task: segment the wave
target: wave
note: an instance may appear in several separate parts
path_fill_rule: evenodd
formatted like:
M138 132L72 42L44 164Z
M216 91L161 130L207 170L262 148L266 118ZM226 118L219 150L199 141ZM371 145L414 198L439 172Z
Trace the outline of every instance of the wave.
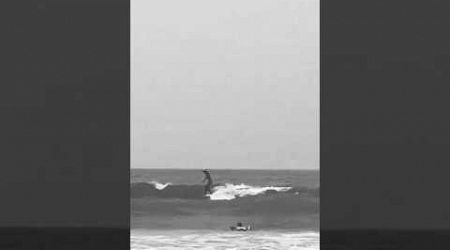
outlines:
M155 181L151 181L150 183L149 181L149 184L153 184L156 189L161 190L165 188L172 183L167 183L163 184Z
M208 230L209 231L199 230L173 231L158 231L132 230L130 237L130 245L132 250L159 249L172 249L176 250L189 249L198 249L201 245L206 249L294 249L313 250L320 249L320 234L317 232L286 232L268 231L252 232L250 237L248 233L239 233Z
M209 229L223 229L228 230L230 225L235 225L238 221L251 225L258 230L270 230L274 229L293 230L319 230L319 211L320 205L319 197L320 189L312 187L292 187L288 185L265 185L233 184L229 183L217 184L213 187L211 195L204 196L204 185L181 185L151 181L131 183L131 228L154 229Z
M213 193L208 197L212 200L231 200L237 198L237 197L254 196L266 193L266 191L284 192L293 188L291 187L271 187L273 186L265 187L256 187L243 184L237 185L227 183L223 186L217 186L213 188Z
M319 196L319 188L315 188L280 186L279 187L273 186L254 186L243 184L232 184L228 183L215 185L212 190L212 194L208 195L204 195L204 185L173 185L170 183L163 184L155 181L150 182L144 182L132 183L131 188L131 192L130 194L132 198L140 198L147 197L164 198L168 199L172 198L185 199L198 199L221 200L232 200L238 198L246 197L250 196L271 195L279 193L292 193L296 195L300 195L309 194L315 196Z

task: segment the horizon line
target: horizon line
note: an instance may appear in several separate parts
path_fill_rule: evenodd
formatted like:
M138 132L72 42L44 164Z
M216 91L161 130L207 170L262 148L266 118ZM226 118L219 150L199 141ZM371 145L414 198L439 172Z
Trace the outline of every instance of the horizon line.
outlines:
M299 169L283 168L264 169L258 168L207 168L206 169L213 170L265 170L269 171L284 170L292 170L296 171L305 170L319 171L320 169L321 168L314 169L316 168ZM130 171L132 169L141 169L160 170L199 170L204 169L206 168L137 168L130 167Z

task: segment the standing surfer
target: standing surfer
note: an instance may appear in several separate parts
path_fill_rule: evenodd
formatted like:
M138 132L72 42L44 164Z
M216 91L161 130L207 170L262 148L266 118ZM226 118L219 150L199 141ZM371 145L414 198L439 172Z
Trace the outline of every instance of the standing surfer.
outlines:
M212 194L211 188L213 184L213 183L209 170L205 169L201 171L203 172L205 176L203 180L201 181L204 182L206 181L205 190L205 195L208 194Z

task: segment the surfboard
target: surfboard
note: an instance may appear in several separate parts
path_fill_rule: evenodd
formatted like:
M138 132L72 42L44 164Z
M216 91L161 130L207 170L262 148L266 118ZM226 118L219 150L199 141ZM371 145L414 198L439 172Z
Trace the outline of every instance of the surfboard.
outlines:
M251 228L248 224L248 226L244 226L246 227L242 226L241 227L235 226L230 226L230 230L235 231L247 231L251 230Z

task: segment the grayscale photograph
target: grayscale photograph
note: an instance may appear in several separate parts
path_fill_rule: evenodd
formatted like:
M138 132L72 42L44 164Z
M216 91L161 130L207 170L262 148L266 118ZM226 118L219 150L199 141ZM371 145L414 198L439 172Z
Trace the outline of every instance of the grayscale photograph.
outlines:
M131 250L157 249L319 249L320 201L319 123L320 99L320 56L319 0L132 0L131 4L130 129L131 164L130 197Z

